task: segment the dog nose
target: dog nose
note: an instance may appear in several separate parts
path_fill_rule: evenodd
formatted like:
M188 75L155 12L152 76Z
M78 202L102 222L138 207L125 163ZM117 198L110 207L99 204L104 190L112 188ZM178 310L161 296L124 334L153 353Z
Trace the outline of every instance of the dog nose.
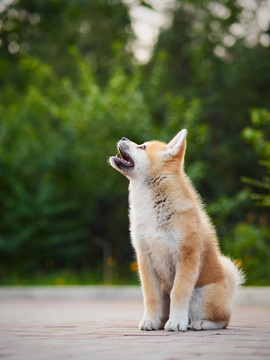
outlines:
M123 136L121 140L123 141L127 141L128 139L124 137Z

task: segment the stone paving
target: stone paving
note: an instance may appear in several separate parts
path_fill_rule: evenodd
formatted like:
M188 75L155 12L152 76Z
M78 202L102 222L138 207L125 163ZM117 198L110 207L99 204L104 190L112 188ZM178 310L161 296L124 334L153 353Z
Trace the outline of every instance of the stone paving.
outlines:
M77 359L97 360L118 359L176 360L193 359L222 359L226 360L251 359L270 359L270 307L238 306L234 309L231 325L226 330L204 331L188 331L184 333L169 333L164 331L142 332L138 330L138 323L142 314L143 308L141 300L93 299L86 300L70 299L29 299L5 298L0 300L0 359L14 360Z

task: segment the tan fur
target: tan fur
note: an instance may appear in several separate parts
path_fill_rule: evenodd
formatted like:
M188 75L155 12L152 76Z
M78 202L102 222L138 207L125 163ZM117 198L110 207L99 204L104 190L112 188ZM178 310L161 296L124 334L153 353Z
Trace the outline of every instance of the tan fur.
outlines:
M135 163L134 167L118 169L117 165L111 157L111 164L130 179L130 221L132 242L136 251L144 299L144 315L139 327L143 330L154 330L165 326L165 330L172 331L185 331L189 322L190 328L195 330L223 328L228 325L231 312L231 302L236 287L243 279L242 275L229 259L221 256L215 231L203 208L200 199L184 171L184 157L186 146L186 130L179 133L168 145L157 141L145 143L146 149L142 150L138 145L126 140L119 143ZM146 203L144 208L144 199Z

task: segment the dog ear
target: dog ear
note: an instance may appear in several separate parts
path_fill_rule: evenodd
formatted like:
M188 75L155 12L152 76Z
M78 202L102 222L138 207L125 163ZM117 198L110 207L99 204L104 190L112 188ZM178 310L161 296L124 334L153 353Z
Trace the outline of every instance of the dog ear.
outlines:
M174 157L180 157L180 158L184 157L186 145L186 141L187 131L186 129L183 129L167 144L165 152L165 158Z

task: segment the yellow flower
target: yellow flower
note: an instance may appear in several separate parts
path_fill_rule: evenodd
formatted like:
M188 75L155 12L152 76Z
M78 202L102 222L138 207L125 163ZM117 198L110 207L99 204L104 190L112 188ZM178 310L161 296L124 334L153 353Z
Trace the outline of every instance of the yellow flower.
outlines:
M55 280L55 285L57 286L61 286L65 285L65 279L60 277L57 277Z
M138 265L137 261L133 261L130 263L130 267L131 271L136 272L138 271Z
M110 267L114 267L115 266L117 262L116 258L112 257L108 257L107 260L107 266Z
M239 259L234 259L234 261L233 261L236 266L240 268L244 265L243 264L242 260L238 258Z

